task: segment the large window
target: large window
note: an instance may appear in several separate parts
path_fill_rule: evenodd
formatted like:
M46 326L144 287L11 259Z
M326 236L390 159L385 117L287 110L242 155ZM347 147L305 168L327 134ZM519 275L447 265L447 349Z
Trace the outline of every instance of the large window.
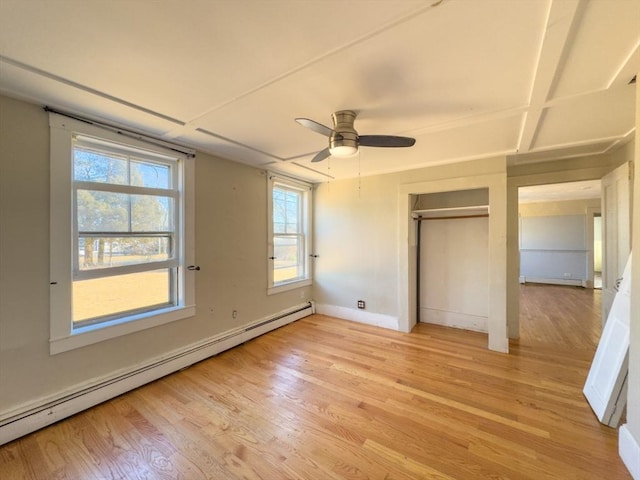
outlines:
M301 182L270 175L269 183L270 229L269 235L271 239L269 257L270 275L269 284L271 293L310 284L310 232L311 190L310 186Z
M74 224L72 313L74 326L100 322L134 313L152 311L164 307L177 305L179 239L176 222L179 218L178 163L175 158L151 154L142 150L128 149L91 138L75 135L73 149L73 198Z
M185 208L190 197L185 194L187 187L186 163L190 161L187 156L56 115L51 113L51 191L52 195L51 216L52 331L51 350L55 353L188 316L193 314L192 280L186 271L187 259L194 253L186 247L187 219Z

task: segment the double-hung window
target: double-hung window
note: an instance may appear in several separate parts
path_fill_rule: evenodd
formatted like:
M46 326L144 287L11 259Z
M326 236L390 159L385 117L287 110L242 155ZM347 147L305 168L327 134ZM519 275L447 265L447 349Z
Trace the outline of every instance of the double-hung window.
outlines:
M270 215L269 274L269 285L271 293L311 284L310 260L311 250L310 218L311 206L311 185L302 182L276 176L272 174L269 178L269 211Z
M74 327L104 322L110 319L177 305L180 240L176 222L179 218L178 163L176 159L76 135L73 146L73 272L72 311Z
M186 259L193 254L186 246L187 231L185 207L189 197L184 194L187 186L185 164L190 161L188 156L69 119L51 113L52 198L51 215L51 266L52 282L51 351L55 353L193 315L193 288L186 271Z

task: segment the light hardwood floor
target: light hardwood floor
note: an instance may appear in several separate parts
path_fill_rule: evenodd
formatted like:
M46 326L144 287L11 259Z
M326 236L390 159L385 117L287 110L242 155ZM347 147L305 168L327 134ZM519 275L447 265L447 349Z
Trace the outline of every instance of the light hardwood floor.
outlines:
M509 356L486 350L486 335L422 324L407 335L318 315L309 317L30 435L0 448L0 475L2 479L317 479L528 479L599 480L630 479L617 453L617 431L598 424L581 392L600 332L600 292L571 287L521 286L522 338L512 344Z

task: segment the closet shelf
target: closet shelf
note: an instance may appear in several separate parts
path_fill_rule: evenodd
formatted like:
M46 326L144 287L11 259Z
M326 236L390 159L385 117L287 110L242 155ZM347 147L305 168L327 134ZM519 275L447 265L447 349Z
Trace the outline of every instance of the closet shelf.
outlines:
M448 218L485 216L489 214L489 205L476 205L474 206L454 207L416 210L412 211L412 216L414 219L443 218Z

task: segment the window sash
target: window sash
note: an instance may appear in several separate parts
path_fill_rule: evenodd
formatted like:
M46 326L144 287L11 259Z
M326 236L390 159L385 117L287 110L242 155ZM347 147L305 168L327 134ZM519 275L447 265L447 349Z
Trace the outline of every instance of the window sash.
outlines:
M178 267L166 268L168 277L167 301L156 303L152 303L134 308L126 308L103 315L99 315L79 320L73 319L73 329L75 330L97 325L104 324L111 321L129 317L136 315L142 315L156 311L176 306L178 302L178 297L177 293L179 277ZM163 268L155 268L150 271L158 270L163 270ZM105 277L110 279L113 275ZM74 317L77 312L72 312ZM135 273L144 273L142 272L132 272Z
M180 264L177 254L180 250L179 239L176 233L177 226L175 222L179 219L180 205L180 194L177 188L177 161L167 156L146 154L134 148L113 144L107 141L76 135L73 149L79 148L92 151L98 155L117 155L126 160L129 168L132 161L142 161L154 163L168 167L170 175L170 188L153 188L128 184L97 182L78 180L73 180L73 249L73 280L84 280L142 272L165 268L175 268ZM170 228L166 231L111 231L107 232L83 231L78 230L78 194L80 190L95 191L128 195L142 195L173 199L171 213ZM79 241L80 237L113 238L139 238L151 236L164 236L169 238L170 250L170 258L162 261L142 262L118 266L103 266L88 270L82 270L79 265L80 257Z
M297 281L307 278L307 271L306 236L303 234L274 234L273 282L275 286ZM296 255L296 259L289 264L278 266L278 263L282 261L282 259L278 257L277 249L280 247L277 243L277 239L295 239ZM284 270L296 268L296 275L287 277L280 280L276 280L278 273Z

